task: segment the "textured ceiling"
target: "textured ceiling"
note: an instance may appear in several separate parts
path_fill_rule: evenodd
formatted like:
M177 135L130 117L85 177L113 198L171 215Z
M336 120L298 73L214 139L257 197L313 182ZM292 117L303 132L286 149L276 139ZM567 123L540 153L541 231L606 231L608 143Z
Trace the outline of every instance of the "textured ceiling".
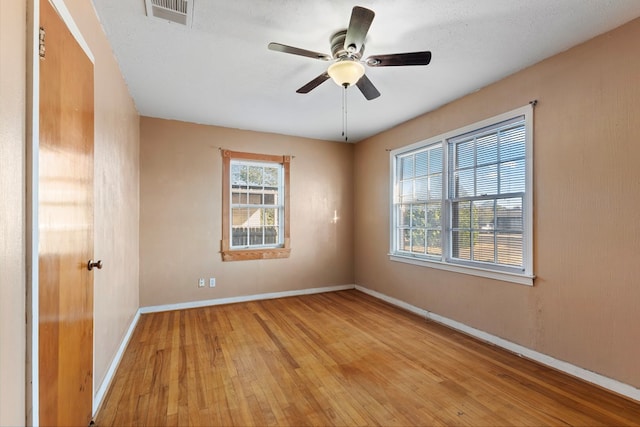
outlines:
M329 38L335 32L347 27L352 7L356 4L374 10L376 14L368 34L365 55L431 50L433 58L429 66L368 68L366 74L383 95L368 102L354 86L347 91L349 141L354 142L378 133L476 90L517 71L640 16L640 0L382 0L357 2L338 0L313 1L291 0L194 0L193 24L191 28L145 16L145 0L93 0L140 115L237 128L340 141L342 128L342 89L329 80L308 94L296 94L296 90L326 70L327 62L267 50L270 41L330 54Z

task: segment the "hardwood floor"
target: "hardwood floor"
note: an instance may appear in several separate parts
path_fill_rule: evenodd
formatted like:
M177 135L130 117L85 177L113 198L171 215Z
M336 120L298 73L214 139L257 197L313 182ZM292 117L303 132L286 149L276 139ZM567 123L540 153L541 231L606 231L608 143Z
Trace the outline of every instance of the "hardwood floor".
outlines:
M401 310L360 292L346 291L142 315L96 420L97 426L154 425L226 425L468 425L472 426L525 425L640 425L640 404L613 394Z

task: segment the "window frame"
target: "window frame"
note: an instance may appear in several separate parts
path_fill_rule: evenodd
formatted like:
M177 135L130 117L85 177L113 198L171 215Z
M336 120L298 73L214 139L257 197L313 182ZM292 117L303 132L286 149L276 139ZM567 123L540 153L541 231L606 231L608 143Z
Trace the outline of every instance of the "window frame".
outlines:
M290 254L290 168L291 156L258 154L225 150L221 150L223 161L222 174L222 228L221 253L223 261L236 261L266 259L288 258ZM260 163L276 163L282 166L283 204L283 219L280 228L283 236L282 242L276 245L256 248L232 248L231 243L231 230L232 224L231 217L232 213L231 164L232 160L237 160Z
M532 286L534 277L533 270L533 105L529 104L502 114L390 151L390 225L389 260L466 274ZM466 134L473 133L520 116L524 116L525 134L525 192L523 200L523 268L506 268L502 265L453 259L451 255L451 209L450 178L449 141ZM398 158L419 150L433 148L439 144L441 148L443 161L442 174L442 202L441 227L442 251L440 256L411 254L399 251L396 231L399 227L396 208L399 190L396 186L398 162Z

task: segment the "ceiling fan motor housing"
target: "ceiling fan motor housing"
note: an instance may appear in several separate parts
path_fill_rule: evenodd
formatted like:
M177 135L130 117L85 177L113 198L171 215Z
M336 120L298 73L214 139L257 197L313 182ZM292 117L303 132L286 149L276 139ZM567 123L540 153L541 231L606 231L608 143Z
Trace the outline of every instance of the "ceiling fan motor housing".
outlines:
M351 52L346 49L344 45L347 31L348 30L344 29L333 34L330 39L331 47L331 52L334 59L350 58L358 61L361 59L364 52L365 45L363 43L360 50L357 52Z

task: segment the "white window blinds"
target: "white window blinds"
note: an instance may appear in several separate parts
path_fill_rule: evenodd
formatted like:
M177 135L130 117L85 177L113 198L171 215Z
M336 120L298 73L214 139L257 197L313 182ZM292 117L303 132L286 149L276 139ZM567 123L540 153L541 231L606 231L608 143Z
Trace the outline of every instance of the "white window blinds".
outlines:
M525 118L521 116L463 135L448 140L450 185L449 203L451 215L450 229L451 251L451 258L455 259L519 267L523 268L523 208L525 192Z
M397 169L400 192L398 201L396 205L398 222L397 249L403 252L440 256L442 252L442 243L441 239L442 229L443 166L442 144L438 144L427 148L408 153L399 158L399 165Z

